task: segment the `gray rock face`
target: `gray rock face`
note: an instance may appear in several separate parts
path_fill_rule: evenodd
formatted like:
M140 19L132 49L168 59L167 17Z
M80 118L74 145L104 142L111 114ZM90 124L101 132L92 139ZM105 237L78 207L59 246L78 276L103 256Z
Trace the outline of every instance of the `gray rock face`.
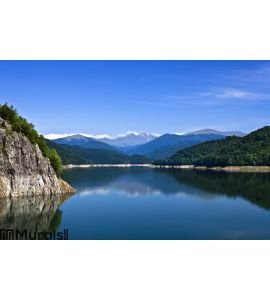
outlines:
M43 156L42 152L37 145L33 145L23 134L12 131L11 127L7 122L0 118L0 197L13 197L37 195L47 195L68 193L72 193L75 191L65 182L58 178L50 163L49 159Z

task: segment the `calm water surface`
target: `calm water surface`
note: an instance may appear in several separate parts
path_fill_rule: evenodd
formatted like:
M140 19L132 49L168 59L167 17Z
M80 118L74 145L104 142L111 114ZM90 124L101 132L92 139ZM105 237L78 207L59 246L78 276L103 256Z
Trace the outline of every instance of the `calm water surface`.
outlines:
M270 239L270 174L231 173L208 171L138 168L93 168L91 169L71 169L65 171L64 178L77 189L77 193L68 199L57 199L58 205L50 203L43 216L32 210L12 205L13 210L6 208L7 215L2 214L2 226L30 226L37 229L52 228L59 230L69 229L69 239Z

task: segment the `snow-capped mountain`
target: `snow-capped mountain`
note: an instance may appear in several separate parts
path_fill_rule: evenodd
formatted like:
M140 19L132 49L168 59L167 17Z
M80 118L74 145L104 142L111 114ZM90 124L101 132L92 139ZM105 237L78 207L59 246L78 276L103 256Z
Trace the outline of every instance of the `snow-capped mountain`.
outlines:
M128 132L128 133L122 135L118 135L118 136L114 138L106 134L102 135L80 134L62 134L64 135L56 134L51 134L44 136L49 139L50 139L59 144L64 144L75 145L87 148L118 149L123 150L132 148L132 147L141 145L149 142L158 137L160 135L147 133Z
M176 151L186 147L192 146L201 142L223 138L234 135L242 137L246 134L238 131L219 131L212 129L203 129L183 134L165 134L161 136L156 134L141 132L142 133L134 132L128 132L125 134L112 137L106 134L99 135L83 134L76 134L70 135L66 134L62 138L52 139L55 143L73 145L91 149L102 149L118 151L129 154L144 155L158 159L174 154ZM54 137L55 135L51 133L50 137ZM48 138L50 136L44 136Z
M115 138L104 138L98 139L98 140L108 144L115 147L120 148L130 147L144 144L151 141L156 138L158 137L158 135L142 132L144 133L140 133L130 132L124 135L121 135Z

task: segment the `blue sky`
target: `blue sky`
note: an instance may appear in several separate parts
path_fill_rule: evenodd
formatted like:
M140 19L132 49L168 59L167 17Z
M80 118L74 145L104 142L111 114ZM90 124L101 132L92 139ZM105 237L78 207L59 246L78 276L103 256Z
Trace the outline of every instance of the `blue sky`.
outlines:
M174 133L180 133L205 128L213 128L219 130L239 130L248 132L269 124L270 118L270 62L266 61L0 61L0 102L12 104L18 109L19 113L35 124L38 131L44 134L55 133L82 133L115 135L129 131L143 131L162 134L167 132Z

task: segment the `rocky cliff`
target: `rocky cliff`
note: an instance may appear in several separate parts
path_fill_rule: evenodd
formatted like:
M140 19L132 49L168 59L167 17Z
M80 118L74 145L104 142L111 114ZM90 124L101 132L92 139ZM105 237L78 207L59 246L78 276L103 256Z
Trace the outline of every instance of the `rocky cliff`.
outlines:
M0 197L12 197L38 195L69 194L74 193L74 189L61 179L58 178L48 158L44 157L41 151L37 145L33 145L23 134L12 131L11 127L7 122L0 118Z

